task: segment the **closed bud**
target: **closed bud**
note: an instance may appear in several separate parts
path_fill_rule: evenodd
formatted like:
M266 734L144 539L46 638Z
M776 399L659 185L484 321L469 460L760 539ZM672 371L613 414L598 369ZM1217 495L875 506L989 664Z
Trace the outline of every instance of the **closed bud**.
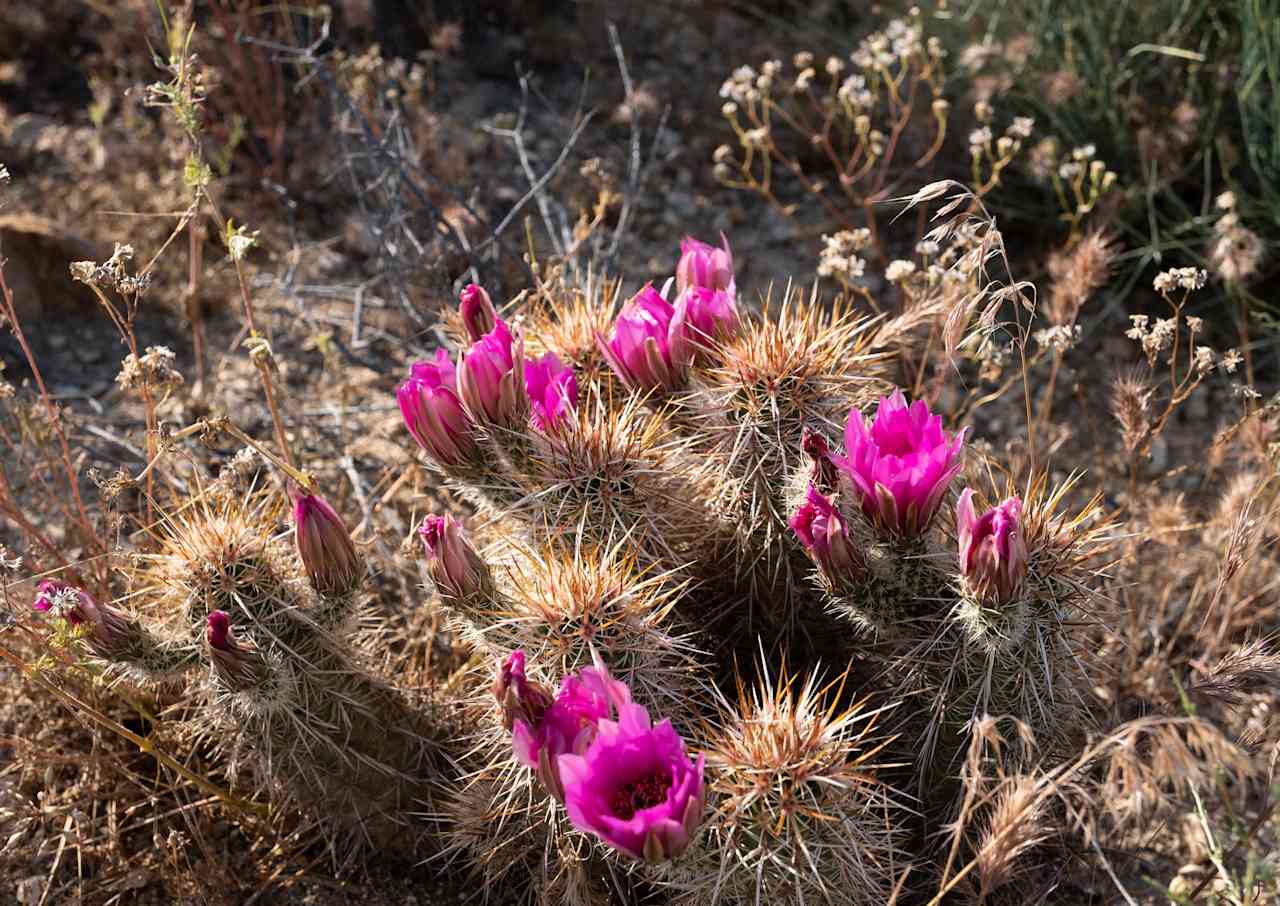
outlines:
M84 639L98 656L107 659L125 655L132 645L138 632L136 625L128 614L110 605L97 603L86 591L56 580L45 580L40 583L33 605L35 609L63 619L71 626L86 626L87 633Z
M231 626L229 614L216 609L208 614L205 635L211 662L215 672L227 687L237 691L253 688L262 685L267 676L267 666L256 646L238 639Z
M824 494L834 494L838 488L838 471L830 456L830 447L824 436L805 428L802 433L802 449L813 461L810 481L811 485Z
M456 371L447 350L438 349L435 360L414 363L410 378L398 389L397 399L405 424L418 444L439 463L446 466L460 465L472 457L476 450L473 422L465 410L457 393Z
M466 285L460 296L460 311L470 342L477 342L494 329L497 321L496 311L488 294L482 287L474 283Z
M487 599L491 593L492 581L489 569L467 539L461 527L451 515L428 515L419 530L424 543L430 573L441 596L451 603L459 604L478 599Z
M811 484L805 501L790 521L791 527L823 574L834 585L854 584L866 576L866 567L849 538L844 520L835 505Z
M521 428L530 410L524 378L523 340L515 339L504 321L498 320L492 330L481 336L462 357L457 369L458 394L471 417L478 422L509 428Z
M726 237L722 234L722 248L717 248L688 236L681 240L681 253L676 272L676 287L679 295L693 286L713 291L727 291L732 301L736 294L732 254Z
M1028 552L1021 523L1021 499L1012 497L978 517L973 504L974 490L966 489L961 496L956 511L960 567L966 586L977 596L1008 603L1017 597L1028 569Z
M358 586L362 577L361 562L346 526L333 508L322 498L294 486L290 491L294 500L293 515L298 552L313 587L321 595L342 595L354 591Z

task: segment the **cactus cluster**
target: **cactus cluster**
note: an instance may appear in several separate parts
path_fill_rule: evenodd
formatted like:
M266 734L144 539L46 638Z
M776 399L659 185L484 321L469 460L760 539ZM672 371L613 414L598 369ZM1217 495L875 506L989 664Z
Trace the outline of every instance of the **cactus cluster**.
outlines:
M377 844L409 831L473 870L485 890L541 903L604 904L622 896L685 904L878 904L929 881L936 848L962 797L958 764L985 715L1008 715L1033 730L1043 751L1080 728L1081 627L1095 602L1091 574L1107 528L1093 505L1067 516L1066 486L1050 491L1038 476L989 509L956 478L981 472L965 426L944 427L941 417L894 386L894 352L904 347L901 323L861 317L793 289L756 311L739 302L730 249L686 239L674 276L661 291L648 284L618 308L616 287L596 283L503 319L483 288L467 286L453 327L458 347L416 364L397 394L405 424L431 471L465 509L429 515L418 529L428 574L455 638L475 655L450 686L452 729L447 729L363 661L348 640L360 609L364 564L337 512L308 489L293 489L293 546L278 528L279 493L218 494L172 518L159 551L137 570L135 617L50 586L41 606L91 626L93 653L137 675L195 673L220 746L279 800L324 819L336 840Z

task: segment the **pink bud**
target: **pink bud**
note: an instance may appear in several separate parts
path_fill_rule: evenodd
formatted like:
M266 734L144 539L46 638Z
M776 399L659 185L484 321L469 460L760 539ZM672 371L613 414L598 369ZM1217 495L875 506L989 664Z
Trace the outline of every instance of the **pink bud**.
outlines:
M960 571L968 588L980 597L991 597L1001 602L1009 602L1017 597L1028 569L1028 552L1020 520L1022 503L1019 497L1012 497L978 517L973 506L974 490L965 489L957 505L956 516L959 544Z
M821 435L806 428L802 431L802 448L813 460L810 483L824 494L834 494L838 488L838 471L830 456L829 442Z
M456 390L456 372L447 350L437 349L435 362L419 362L413 365L410 378L398 389L397 398L405 424L418 444L438 462L446 466L463 464L475 452L474 425L462 406Z
M736 297L736 290L732 254L726 237L722 233L722 248L718 249L687 235L681 242L681 257L676 270L677 293L682 294L688 287L697 287L713 291L726 291L731 299Z
M731 338L738 330L738 313L734 298L728 292L700 287L690 287L680 294L676 302L671 333L672 337L673 359L687 363L692 361L700 351Z
M451 515L428 515L419 529L426 552L429 570L440 594L449 601L464 602L474 599L487 599L491 593L492 581L489 569L467 539L461 527Z
M297 549L313 587L322 595L342 595L355 590L361 580L363 570L353 542L345 525L334 509L321 497L294 487L290 491L294 499L293 513Z
M961 468L960 452L968 429L951 436L942 430L941 417L931 413L923 400L917 400L908 407L901 389L881 400L873 421L868 423L857 409L850 410L845 433L846 456L832 458L836 465L848 475L861 499L863 511L869 520L885 532L903 538L918 537L927 529L951 481Z
M128 614L108 604L99 604L85 591L56 580L45 580L40 583L33 606L36 610L49 613L64 620L72 626L87 625L88 635L84 638L99 657L110 658L123 655L137 633L133 622Z
M676 310L651 285L647 285L630 300L616 319L613 339L606 341L597 334L597 346L619 379L629 388L643 392L659 389L671 390L683 385L685 360L672 355L672 324ZM683 331L677 339L677 346L684 344Z
M228 614L220 609L208 613L206 635L211 662L219 678L229 687L236 690L243 690L260 685L264 682L268 672L266 662L253 644L240 641L233 632Z
M826 578L836 585L856 583L866 576L865 565L850 540L844 520L833 503L811 484L807 492L806 500L790 521L790 525Z
M476 341L462 357L457 374L458 393L470 416L478 422L510 428L522 427L528 411L528 400L524 380L523 339L514 339L504 320L498 320L492 330Z
M493 330L497 321L496 311L488 294L482 287L474 283L466 285L460 296L460 312L470 341L474 343Z
M576 411L577 399L577 386L576 377L572 368L564 366L554 353L548 352L541 358L527 365L525 371L526 387L531 404L531 417L534 427L545 433L554 433L564 426L565 421Z

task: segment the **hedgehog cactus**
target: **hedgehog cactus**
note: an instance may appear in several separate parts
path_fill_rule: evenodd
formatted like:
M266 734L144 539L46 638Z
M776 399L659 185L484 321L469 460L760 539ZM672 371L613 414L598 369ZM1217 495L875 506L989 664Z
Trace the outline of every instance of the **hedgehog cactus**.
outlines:
M425 455L424 467L467 509L428 516L419 528L422 556L452 637L474 655L446 686L455 719L447 749L440 727L365 665L346 639L356 621L366 566L336 511L312 492L293 490L296 548L274 533L270 498L263 493L189 507L173 518L161 550L138 571L139 618L52 583L36 604L75 625L97 655L138 673L200 672L216 740L284 800L312 811L340 839L384 841L428 814L442 854L467 862L485 886L541 903L881 904L903 883L927 883L930 849L961 795L956 762L986 714L1010 715L1033 729L1044 751L1082 726L1080 614L1090 606L1091 571L1109 530L1092 504L1073 517L1062 513L1070 483L1050 492L1040 476L987 511L955 480L978 452L966 449L967 433L892 385L892 330L793 291L753 312L740 302L731 252L686 239L674 279L625 299L614 284L549 282L531 310L500 313L485 290L472 284L461 293L459 348L416 363L396 395L408 434ZM834 664L840 681L819 686Z
M1088 558L1101 546L1106 526L1059 513L1063 491L1046 494L1042 480L987 514L976 509L973 491L954 502L969 429L948 430L923 400L910 401L887 381L890 363L866 321L793 293L757 315L740 312L730 252L685 240L673 300L646 285L611 318L617 290L597 286L531 313L522 323L535 358L523 366L523 401L499 393L501 418L485 411L463 375L435 392L462 398L486 445L463 464L424 445L440 478L473 504L476 545L464 543L450 516L431 516L424 527L430 573L458 634L498 667L470 705L473 742L462 766L470 779L444 807L451 852L465 856L494 885L523 865L534 900L573 877L586 902L607 902L609 888L637 886L678 903L881 903L907 872L907 843L937 837L929 822L952 817L958 791L952 767L975 720L988 712L1014 715L1053 741L1071 707L1056 683L1079 666L1071 618L1085 602ZM770 671L767 638L807 666L806 682ZM624 696L573 698L589 678L613 675ZM739 677L736 702L721 691L757 655L763 660L755 686ZM841 682L819 689L821 663L850 663ZM479 808L491 819L484 825L463 813Z
M190 673L206 709L197 728L222 748L232 768L248 767L251 781L280 804L308 811L328 829L336 858L345 859L361 846L399 839L433 798L433 786L444 758L440 732L427 717L363 663L346 638L357 619L363 573L354 545L338 514L321 497L295 492L296 557L286 538L275 537L270 494L207 504L175 518L161 551L142 566L136 576L138 618L92 603L80 592L78 610L60 615L92 624L91 648L114 669L141 679Z

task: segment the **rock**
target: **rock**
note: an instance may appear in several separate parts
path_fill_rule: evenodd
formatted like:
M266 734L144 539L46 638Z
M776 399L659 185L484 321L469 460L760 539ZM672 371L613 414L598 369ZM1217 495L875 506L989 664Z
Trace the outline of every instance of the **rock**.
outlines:
M19 318L30 327L40 318L58 312L82 311L97 304L92 291L72 280L69 273L69 263L78 260L106 260L111 250L62 228L51 221L31 214L14 214L0 217L0 258L4 259L4 272Z

